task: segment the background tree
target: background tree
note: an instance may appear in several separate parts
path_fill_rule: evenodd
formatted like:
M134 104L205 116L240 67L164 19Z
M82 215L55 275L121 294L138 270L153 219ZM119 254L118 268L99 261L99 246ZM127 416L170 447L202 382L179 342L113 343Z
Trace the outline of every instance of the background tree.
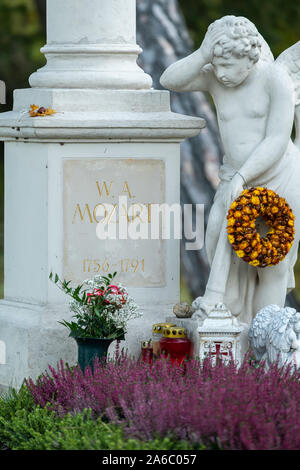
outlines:
M269 44L274 55L276 57L285 49L298 41L299 37L300 2L292 0L249 0L245 1L227 0L179 0L179 3L187 22L191 35L196 47L199 47L209 24L219 17L230 14L238 16L245 16L255 24L260 32Z
M1 0L0 5L0 73L1 79L5 81L7 86L7 105L6 109L11 109L12 103L13 90L17 88L23 88L28 86L28 78L35 68L41 67L45 62L44 56L40 53L40 49L45 41L39 16L35 4L33 0ZM6 110L2 106L1 111Z
M181 204L204 204L206 222L218 181L218 171L222 155L220 140L214 113L205 95L199 92L187 93L177 93L171 92L171 107L174 112L203 117L206 121L206 128L197 136L183 142L181 149ZM179 8L177 0L137 0L137 42L144 49L139 61L143 69L152 76L154 89L162 89L159 79L165 69L173 62L191 53L193 49L193 44L189 35L184 18ZM181 269L183 281L182 289L186 284L194 297L204 292L209 270L205 250L189 251L185 250L185 241L183 238L181 246Z

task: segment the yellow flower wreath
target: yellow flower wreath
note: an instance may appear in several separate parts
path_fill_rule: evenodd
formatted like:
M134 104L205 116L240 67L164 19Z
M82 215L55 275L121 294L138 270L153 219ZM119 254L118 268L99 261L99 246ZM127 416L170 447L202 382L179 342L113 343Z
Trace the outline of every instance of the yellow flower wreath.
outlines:
M253 266L264 267L276 265L284 258L290 249L294 240L295 231L294 226L294 221L295 217L290 207L284 198L279 197L274 191L261 187L257 187L244 190L240 196L231 204L227 217L227 229L229 241L238 256L246 262ZM266 225L271 227L265 237L261 237L256 228L255 222L258 217L263 217Z

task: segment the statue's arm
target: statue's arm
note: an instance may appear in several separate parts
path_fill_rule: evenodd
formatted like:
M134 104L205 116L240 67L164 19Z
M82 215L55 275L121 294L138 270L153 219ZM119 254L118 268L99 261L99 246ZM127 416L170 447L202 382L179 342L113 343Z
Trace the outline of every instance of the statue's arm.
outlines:
M200 48L193 53L168 67L161 77L160 82L164 87L175 91L210 91L211 87L215 82L215 78L211 63L213 59L214 51L215 46L222 37L224 33L223 30L208 28Z
M239 171L247 182L261 176L281 158L286 151L291 135L294 117L294 92L292 82L288 74L276 65L272 65L266 84L270 97L270 102L269 113L265 137L249 157Z
M201 48L188 56L170 65L161 76L160 81L161 85L170 90L183 92L188 91L209 91L209 86L212 79L212 73L211 68L208 64L207 60L202 52Z

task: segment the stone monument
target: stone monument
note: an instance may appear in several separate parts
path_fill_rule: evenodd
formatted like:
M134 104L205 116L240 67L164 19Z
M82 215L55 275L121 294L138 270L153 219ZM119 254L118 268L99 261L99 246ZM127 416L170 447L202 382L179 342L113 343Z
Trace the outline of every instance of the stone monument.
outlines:
M219 176L221 181L216 194L209 218L205 243L211 269L204 297L197 298L193 305L198 311L194 316L208 315L217 303L222 302L229 308L233 315L249 325L257 311L269 304L276 304L283 308L287 291L295 286L293 268L296 261L300 231L300 165L299 138L292 142L291 137L295 113L299 115L300 53L300 42L283 52L275 62L268 45L251 22L244 17L226 16L211 24L199 49L187 57L171 65L161 77L161 84L169 89L184 92L200 90L210 93L214 101L225 154ZM238 197L244 189L259 186L273 190L287 201L295 216L295 240L285 259L275 266L258 268L239 259L231 247L227 235L227 213L232 201ZM300 129L296 119L297 136Z
M136 59L142 50L136 44L136 0L48 0L47 5L47 44L42 49L48 64L30 76L31 89L15 90L13 111L0 115L0 135L5 144L5 299L0 302L0 340L6 345L6 364L0 364L0 384L7 387L20 385L26 375L35 377L50 364L55 365L60 358L73 364L76 359L75 341L67 337L67 330L56 321L69 317L66 299L48 280L50 270L76 282L100 274L118 271L118 280L123 282L144 313L143 319L130 325L126 343L131 354L140 353L140 341L151 335L151 325L161 320L179 299L179 240L150 240L97 239L96 228L103 218L116 224L113 214L104 212L108 202L114 210L120 196L125 197L132 210L130 218L126 208L121 208L129 222L138 216L141 223L151 224L151 205L155 203L179 204L180 142L184 139L196 135L205 124L202 119L175 114L170 111L169 92L152 90L152 79L137 66ZM49 116L30 117L28 110L33 105L54 109L56 113ZM139 203L147 207L147 213L141 214Z

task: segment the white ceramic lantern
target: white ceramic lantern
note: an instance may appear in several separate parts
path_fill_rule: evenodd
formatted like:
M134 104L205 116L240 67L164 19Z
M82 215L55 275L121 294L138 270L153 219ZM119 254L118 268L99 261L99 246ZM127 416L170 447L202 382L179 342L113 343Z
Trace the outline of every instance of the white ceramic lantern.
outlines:
M220 357L225 363L229 362L231 358L239 365L241 362L241 344L240 337L243 330L243 326L239 324L237 320L226 307L223 303L218 303L215 307L197 330L199 337L199 356L200 360L204 360L209 354L212 358L212 364L215 365L217 357Z

